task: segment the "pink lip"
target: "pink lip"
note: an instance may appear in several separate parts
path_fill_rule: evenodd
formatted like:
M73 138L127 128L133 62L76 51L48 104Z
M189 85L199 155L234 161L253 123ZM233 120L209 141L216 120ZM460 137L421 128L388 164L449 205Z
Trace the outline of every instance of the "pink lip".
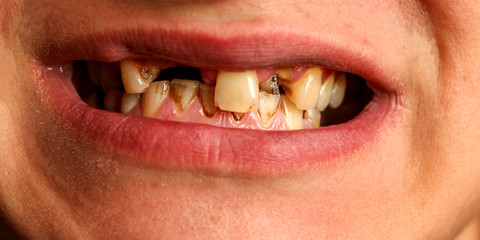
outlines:
M303 63L324 65L336 70L352 72L367 79L377 93L373 100L359 116L347 123L313 130L268 132L256 130L230 129L198 124L170 122L140 117L136 117L90 108L80 100L66 74L56 70L45 70L41 78L46 81L38 81L47 101L60 118L69 122L79 134L102 146L106 152L118 154L135 163L147 166L176 169L195 170L221 174L237 174L262 175L295 173L303 169L311 170L319 167L335 166L341 154L347 153L373 142L375 137L391 125L391 116L395 111L395 93L398 89L394 82L389 80L387 74L366 58L356 57L355 50L309 37L301 37L294 33L284 33L282 40L270 41L270 34L257 33L245 36L232 34L221 37L205 32L195 32L184 30L168 31L160 28L134 31L123 30L101 34L93 34L86 38L71 40L55 47L41 68L46 69L47 64L67 62L77 59L90 59L106 61L116 61L129 57L161 57L195 66L215 69L222 68L234 69L264 66L285 66ZM298 45L303 49L315 46L307 52L299 52Z

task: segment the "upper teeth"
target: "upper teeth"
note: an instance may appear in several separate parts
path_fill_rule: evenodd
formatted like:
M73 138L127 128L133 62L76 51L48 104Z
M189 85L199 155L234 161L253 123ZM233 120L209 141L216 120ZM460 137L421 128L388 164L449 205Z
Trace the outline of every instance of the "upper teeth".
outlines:
M299 81L295 82L289 81L283 82L282 86L283 86L287 97L296 105L298 109L307 110L313 108L316 106L319 93L322 82L322 69L319 67L312 67L307 70L305 74Z
M215 103L221 110L242 113L257 110L259 98L258 94L259 92L259 85L256 72L255 71L237 72L228 72L220 71L218 74L215 89Z
M146 91L152 81L157 77L160 72L160 70L157 66L148 64L144 64L138 63L132 60L122 60L120 63L121 73L124 86L126 92L131 94L138 93L142 93Z

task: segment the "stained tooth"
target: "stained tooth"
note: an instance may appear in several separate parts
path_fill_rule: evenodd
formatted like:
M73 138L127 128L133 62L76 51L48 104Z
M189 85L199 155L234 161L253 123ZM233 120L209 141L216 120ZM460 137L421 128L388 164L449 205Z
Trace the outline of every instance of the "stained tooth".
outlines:
M303 115L303 118L310 122L312 124L313 128L318 128L320 125L321 115L320 111L315 108L311 108L313 109L306 110Z
M213 117L216 113L218 111L218 107L216 106L215 105L215 86L206 84L204 83L200 83L199 94L199 98L202 105L203 113L204 111L205 116L209 117Z
M326 80L322 85L320 89L319 95L316 107L319 111L324 111L325 109L329 104L332 92L333 87L334 85L335 73L333 73L329 76L328 76Z
M259 99L258 95L259 89L259 85L257 75L255 71L237 72L228 72L220 71L217 76L215 91L215 105L224 111L228 111L240 113L244 113L250 111L254 111L258 109L258 103Z
M126 92L132 94L145 92L148 87L153 80L157 77L160 72L159 68L153 65L149 64L143 64L136 62L132 60L122 60L120 63L121 74L124 87Z
M246 113L242 113L232 112L232 115L235 121L237 121L237 122L242 120L245 114Z
M268 80L259 84L260 90L264 91L271 94L279 94L278 75L276 74L273 76Z
M283 88L285 92L287 97L300 109L305 110L312 108L316 106L321 85L322 77L322 69L319 67L310 67L306 72L304 76L299 81L295 82L288 81L284 83Z
M280 98L280 108L283 113L285 117L286 123L289 130L297 130L302 129L304 128L303 121L303 111L297 108L294 103L289 100L285 95L281 95Z
M292 79L292 75L293 75L290 68L283 68L277 71L277 73L278 77L284 80L290 80Z
M329 106L332 108L338 108L341 104L344 98L346 87L346 77L345 73L340 73L342 74L337 75L335 79L335 81L330 99Z
M155 117L156 114L169 93L170 87L170 81L155 81L157 82L152 82L146 92L144 93L142 103L142 115L148 117Z
M141 94L132 94L124 93L122 98L121 101L121 113L125 114L129 114L140 104L141 100Z
M176 104L178 110L182 113L188 109L192 103L197 97L199 92L199 85L200 85L199 81L179 79L173 79L171 82L171 89L170 94L173 100Z
M276 112L280 101L280 95L278 94L271 94L264 91L260 91L259 94L259 105L258 110L257 110L263 124L266 125L269 123Z
M112 89L105 92L104 101L104 109L108 111L120 112L121 106L121 100L123 95L123 91L121 90L116 89Z

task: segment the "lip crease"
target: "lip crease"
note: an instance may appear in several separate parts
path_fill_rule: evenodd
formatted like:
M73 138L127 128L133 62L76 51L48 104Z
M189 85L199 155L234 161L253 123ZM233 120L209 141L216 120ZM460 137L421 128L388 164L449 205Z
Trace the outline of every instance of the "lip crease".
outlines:
M49 53L48 60L43 59L39 67L43 73L36 81L43 93L45 99L59 119L66 121L82 136L97 144L105 151L123 156L125 160L146 166L180 170L190 170L221 174L267 175L296 173L302 171L335 166L345 160L343 156L373 142L377 134L392 126L392 116L396 109L396 93L399 87L371 60L342 45L334 44L314 38L303 38L293 34L284 34L281 40L273 42L269 40L269 34L256 33L252 35L240 36L233 35L220 37L206 32L192 32L179 30L175 32L159 28L143 30L122 30L100 34L92 34L56 45ZM204 124L172 122L136 116L129 116L88 107L80 98L72 85L68 71L61 71L57 66L76 60L92 60L112 62L127 58L150 58L159 57L196 67L233 70L274 66L293 66L301 63L305 64L320 65L339 71L349 72L365 78L375 94L372 100L358 116L346 123L312 130L290 131L269 131L223 128ZM301 53L294 51L296 46L315 46L311 52Z

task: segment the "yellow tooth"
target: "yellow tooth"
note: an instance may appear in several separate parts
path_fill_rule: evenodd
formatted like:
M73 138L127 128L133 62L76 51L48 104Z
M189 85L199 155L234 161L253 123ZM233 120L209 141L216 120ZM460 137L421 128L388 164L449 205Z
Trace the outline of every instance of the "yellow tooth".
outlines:
M219 107L215 106L215 86L213 85L209 85L204 83L200 83L199 96L200 101L202 105L203 113L204 111L205 116L209 117L213 117L217 112Z
M142 103L142 115L148 117L155 117L156 114L169 93L170 87L170 81L155 81L157 82L152 82L146 92L144 93Z
M259 94L259 85L256 71L236 72L228 72L220 71L218 74L215 89L215 105L224 111L228 111L240 113L244 113L250 111L254 111L258 109Z
M338 108L341 104L343 101L345 93L346 87L346 77L345 73L340 73L342 74L337 75L335 79L335 81L330 99L329 106L332 108Z
M293 102L294 102L297 107L302 110L306 110L312 108L316 106L321 85L322 81L322 69L319 67L310 67L306 72L302 79L296 82L287 81L283 83L283 88L287 97Z
M142 93L146 91L152 81L158 76L160 72L159 68L151 64L145 63L140 63L133 60L122 60L120 63L121 74L124 87L126 92L130 94L138 93Z
M278 94L271 94L264 91L260 91L259 94L259 105L258 110L257 110L263 124L266 125L270 122L272 118L275 114L277 110L280 100L280 95Z
M292 78L292 73L290 68L281 68L283 69L279 69L276 74L277 74L280 79L287 80L291 80Z
M306 110L304 113L303 117L312 124L313 128L318 128L320 125L321 115L320 111L315 108L311 108L313 109Z
M281 95L280 98L280 108L285 117L286 122L289 130L297 130L302 129L304 128L303 121L303 111L297 108L294 103L289 100L285 95Z
M126 114L130 114L134 109L136 107L140 104L141 100L141 94L132 94L124 93L121 102L121 113Z
M319 111L324 111L325 109L329 104L332 91L334 85L335 73L333 73L329 76L328 76L326 80L322 85L320 89L319 95L316 107Z
M171 89L170 94L173 100L176 104L178 110L182 113L186 111L198 96L199 90L199 81L192 80L176 79L171 80Z
M232 116L234 119L234 120L238 122L242 120L245 115L245 113L240 113L232 112Z
M104 109L108 111L120 112L121 106L121 100L123 95L123 91L121 90L116 89L112 89L105 92L104 101Z

